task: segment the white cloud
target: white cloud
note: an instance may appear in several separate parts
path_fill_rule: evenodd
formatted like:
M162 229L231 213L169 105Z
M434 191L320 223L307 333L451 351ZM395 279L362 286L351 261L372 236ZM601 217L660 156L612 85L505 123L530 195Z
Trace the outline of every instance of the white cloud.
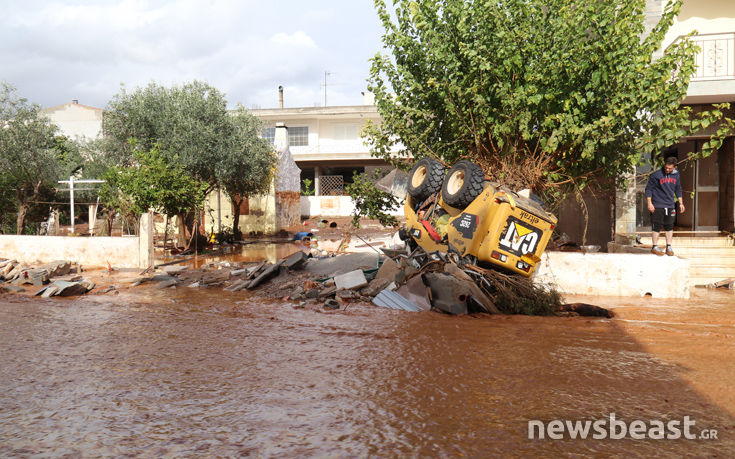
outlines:
M277 104L277 85L285 86L287 106L310 106L323 100L321 85L325 69L335 73L330 79L330 103L359 104L369 67L367 60L378 50L380 31L370 1L348 2L325 0L313 4L296 0L175 0L59 0L55 1L7 2L0 20L0 77L16 85L21 95L48 107L77 98L83 103L103 107L123 83L129 88L145 85L152 80L164 84L181 83L195 79L207 81L226 93L232 106L238 102L272 108Z
M271 39L271 41L276 44L290 46L311 48L315 48L316 45L311 37L302 31L297 31L290 35L285 33L279 33L275 35Z

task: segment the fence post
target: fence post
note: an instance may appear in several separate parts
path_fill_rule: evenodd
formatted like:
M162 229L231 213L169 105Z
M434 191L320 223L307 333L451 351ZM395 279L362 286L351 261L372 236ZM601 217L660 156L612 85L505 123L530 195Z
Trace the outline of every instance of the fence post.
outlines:
M142 269L153 267L154 259L154 251L153 238L154 234L153 217L152 213L148 212L141 215L140 219L139 232L138 236L139 240L139 268L144 268Z

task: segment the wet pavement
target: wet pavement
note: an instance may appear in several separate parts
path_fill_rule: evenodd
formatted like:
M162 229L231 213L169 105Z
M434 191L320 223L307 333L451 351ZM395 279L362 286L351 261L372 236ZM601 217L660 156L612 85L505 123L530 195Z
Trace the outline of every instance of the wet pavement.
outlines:
M498 456L573 457L733 456L735 449L735 297L731 291L695 291L692 300L584 297L566 298L614 308L616 319L497 316L453 317L430 312L410 313L357 304L345 311L321 312L253 299L248 293L179 288L168 292L147 288L112 296L42 299L0 294L0 457L85 457L108 456L157 457L276 456L280 457L409 456L478 457ZM699 429L718 429L718 440L528 440L528 420L582 420L604 418L614 412L619 420L679 419L690 415Z

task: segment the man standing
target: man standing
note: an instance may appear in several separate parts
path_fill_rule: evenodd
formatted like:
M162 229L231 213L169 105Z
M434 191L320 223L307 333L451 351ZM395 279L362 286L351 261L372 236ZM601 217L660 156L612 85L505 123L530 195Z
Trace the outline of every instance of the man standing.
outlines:
M676 167L677 157L667 157L663 167L650 175L645 192L647 199L648 209L652 215L652 253L662 257L665 253L658 246L659 231L664 228L666 239L666 255L670 256L674 255L671 245L673 237L673 229L676 212L676 202L678 201L679 212L684 213L685 209L682 199L682 191L680 175Z

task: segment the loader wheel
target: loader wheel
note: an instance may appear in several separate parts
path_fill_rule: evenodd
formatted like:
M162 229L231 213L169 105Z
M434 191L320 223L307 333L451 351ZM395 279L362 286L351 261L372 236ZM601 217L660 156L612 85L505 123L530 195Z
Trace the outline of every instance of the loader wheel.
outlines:
M484 177L484 173L480 167L473 163L465 160L458 162L450 169L445 178L442 187L442 197L445 203L454 208L462 209L469 205L483 191Z
M440 191L444 174L444 168L441 163L431 158L424 157L414 165L409 177L407 190L410 195L419 201L423 201L433 194Z

